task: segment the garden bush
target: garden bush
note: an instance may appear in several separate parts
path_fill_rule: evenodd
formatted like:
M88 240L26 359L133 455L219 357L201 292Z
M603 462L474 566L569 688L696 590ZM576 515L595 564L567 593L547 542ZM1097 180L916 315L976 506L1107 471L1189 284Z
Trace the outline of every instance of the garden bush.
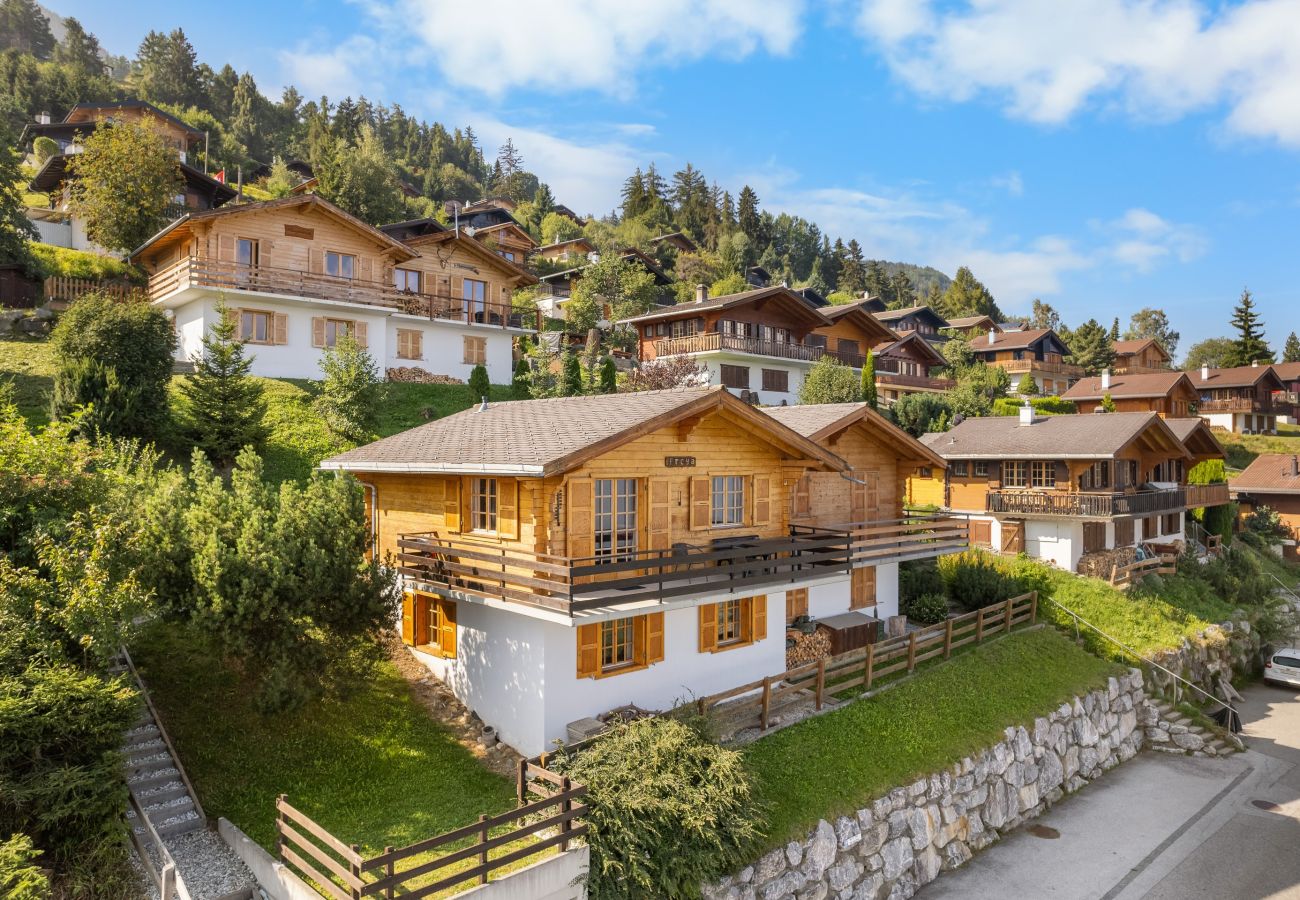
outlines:
M15 834L5 841L0 841L0 895L10 900L46 900L49 895L49 882L36 861L42 853L34 847L31 837L21 834Z
M1290 536L1290 529L1283 523L1279 514L1271 508L1266 506L1260 506L1255 508L1244 517L1243 524L1246 531L1258 535L1267 540L1281 540Z
M939 559L939 568L945 583L947 594L955 602L969 612L1002 602L1023 592L1017 579L1003 572L984 552L966 552Z
M698 723L660 716L620 724L578 755L560 756L555 767L588 787L590 866L588 886L592 900L631 900L635 898L699 898L701 884L744 865L761 836L755 824L759 819L742 755L709 742Z
M948 617L949 611L948 601L945 595L941 593L927 593L904 599L900 605L900 612L908 617L909 621L922 625L929 625L944 621Z
M489 396L491 387L489 376L485 366L478 364L472 368L468 381L468 385L474 404Z
M1032 397L1028 398L1031 406L1038 414L1046 415L1075 414L1077 410L1076 403L1054 396ZM992 416L1016 416L1023 403L1023 399L1013 398L1000 398L993 401Z
M900 601L904 603L928 594L943 594L945 590L945 582L934 559L909 561L902 563L899 568L899 581Z
M316 403L319 411L332 431L351 440L364 441L371 438L376 427L380 381L377 368L371 355L350 336L339 338L335 346L324 351L320 365L323 375L322 392Z

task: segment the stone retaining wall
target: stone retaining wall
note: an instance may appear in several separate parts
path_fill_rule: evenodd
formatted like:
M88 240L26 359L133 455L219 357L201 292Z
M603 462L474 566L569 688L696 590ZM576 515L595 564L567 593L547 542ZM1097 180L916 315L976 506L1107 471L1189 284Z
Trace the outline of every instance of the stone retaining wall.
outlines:
M1233 673L1250 674L1257 665L1261 644L1260 637L1245 620L1213 625L1184 641L1179 648L1158 652L1151 657L1154 661L1213 695L1222 697L1226 695L1219 683L1222 679L1230 681ZM1165 694L1177 700L1188 689L1160 670L1152 668L1149 674L1152 693ZM1204 702L1205 697L1196 696L1187 698L1199 703Z
M1146 703L1142 673L1134 668L1122 677L1109 679L1108 687L1077 698L1025 727L1008 727L1004 739L976 756L892 790L851 815L819 822L807 838L774 850L740 872L704 889L706 900L905 900L946 870L956 868L1004 834L1140 751L1144 739L1138 716Z

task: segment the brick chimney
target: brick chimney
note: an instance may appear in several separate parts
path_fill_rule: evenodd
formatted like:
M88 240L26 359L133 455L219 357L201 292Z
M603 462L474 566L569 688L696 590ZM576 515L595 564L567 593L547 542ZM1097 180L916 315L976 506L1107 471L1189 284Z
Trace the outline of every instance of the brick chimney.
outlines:
M708 285L700 283L695 286L695 302L703 302L708 300Z

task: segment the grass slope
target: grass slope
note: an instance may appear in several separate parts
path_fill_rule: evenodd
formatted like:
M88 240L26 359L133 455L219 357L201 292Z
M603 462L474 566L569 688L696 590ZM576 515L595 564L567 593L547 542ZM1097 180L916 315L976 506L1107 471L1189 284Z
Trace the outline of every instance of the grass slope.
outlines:
M1046 629L1010 635L920 674L890 690L760 739L745 750L746 761L755 782L756 793L768 810L768 842L772 847L802 835L819 819L845 814L861 807L885 790L953 762L1000 739L1007 724L1027 724L1072 697L1105 684L1106 677L1123 670L1084 651L1053 630Z
M368 853L388 845L402 846L475 821L479 814L504 811L514 806L514 784L486 769L411 698L407 684L386 660L362 688L345 699L323 699L295 713L268 717L255 712L244 685L199 635L173 625L158 625L133 650L137 662L209 816L228 818L266 848L274 849L274 800L279 793L341 838L361 844Z
M1227 452L1226 464L1233 474L1245 468L1259 455L1269 453L1295 454L1300 451L1300 426L1278 425L1278 436L1264 435L1247 435L1218 432L1214 433Z

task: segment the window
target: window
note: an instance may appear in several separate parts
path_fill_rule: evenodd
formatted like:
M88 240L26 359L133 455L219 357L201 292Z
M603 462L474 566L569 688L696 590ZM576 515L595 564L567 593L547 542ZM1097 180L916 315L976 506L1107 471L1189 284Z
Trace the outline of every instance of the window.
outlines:
M806 346L825 349L828 345L828 338L824 335L811 334L806 337L805 342Z
M398 268L394 270L394 285L397 290L410 293L420 293L421 289L421 272L414 270Z
M853 340L839 339L837 343L838 353L843 356L857 357L861 355L859 341Z
M713 476L711 480L711 524L716 527L721 526L742 525L744 520L744 476Z
M481 320L481 315L485 309L487 290L487 282L467 278L462 280L462 308L471 320Z
M1134 539L1135 531L1133 519L1116 519L1114 524L1115 532L1115 548L1131 547L1134 543Z
M464 336L463 341L463 363L470 365L486 364L486 338L470 336Z
M634 558L637 548L637 478L595 479L594 484L594 544L596 557L616 561Z
M631 617L602 622L600 626L600 672L608 672L635 665L634 621Z
M236 262L243 267L253 267L258 264L259 254L258 240L244 238L236 238Z
M401 621L403 642L431 654L444 658L455 658L457 642L456 618L456 602L426 594L409 592L404 595Z
M398 328L397 333L397 358L415 360L422 359L422 332L417 329L406 329Z
M1028 478L1027 463L1023 461L1003 461L1002 466L1002 481L1004 487L1013 488L1024 488L1028 486Z
M334 348L339 340L355 333L355 323L350 320L346 320L327 318L325 322L325 346Z
M325 255L326 274L339 277L348 278L354 278L356 256L331 251L327 251Z
M748 390L750 382L750 367L726 364L720 364L721 381L724 386L730 388Z
M989 463L986 461L976 461L973 465L973 476L979 478L987 478L989 474Z
M766 639L767 596L736 598L715 603L702 604L698 607L699 651L711 653L749 645Z
M955 461L952 465L952 475L955 477L964 478L968 477L968 465L967 461Z
M768 369L761 369L762 375L762 388L767 391L782 392L788 392L789 388L788 378L789 374L788 371Z
M740 598L719 602L717 608L716 646L723 647L741 642L744 638L742 626L742 602Z
M1031 487L1036 488L1050 489L1055 487L1055 463L1050 461L1033 461L1031 465Z
M1170 513L1163 516L1162 523L1162 533L1166 535L1175 535L1179 533L1181 529L1181 517L1179 513Z
M1082 490L1106 490L1111 488L1111 464L1109 460L1102 460L1091 465L1080 477L1080 486Z
M498 254L508 261L514 262L516 258L514 251L497 250Z
M577 631L577 678L597 678L641 669L664 660L664 614L659 612L578 626Z
M268 344L273 342L273 313L251 310L241 310L240 317L239 340L244 342Z
M653 325L646 325L643 330L644 337L649 339L654 338L655 330Z
M697 333L698 329L698 320L693 318L684 320L676 320L668 323L671 336L675 338L682 337L691 336Z
M473 478L471 485L471 506L470 510L471 530L476 532L497 533L497 480L493 478Z

